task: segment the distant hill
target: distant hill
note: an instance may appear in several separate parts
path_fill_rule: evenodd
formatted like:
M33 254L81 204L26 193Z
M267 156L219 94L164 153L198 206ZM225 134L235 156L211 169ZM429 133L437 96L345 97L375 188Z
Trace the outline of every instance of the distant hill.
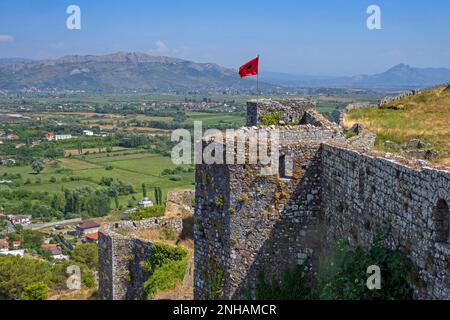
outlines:
M0 58L0 65L7 65L23 63L30 62L33 60L21 58Z
M256 89L256 82L252 79L240 79L236 70L228 69L213 63L197 63L176 58L153 56L142 53L118 53L100 56L88 55L83 56L75 55L53 60L27 61L18 61L11 63L12 59L9 59L9 63L0 63L0 90L8 90L35 89L82 90L89 92L124 92L135 91L162 92L185 91L226 90L249 90ZM261 84L261 89L271 89L273 85Z
M142 53L130 53L120 52L112 54L98 56L92 55L74 55L52 60L33 60L17 58L0 59L0 90L9 90L14 91L26 89L55 90L82 90L88 92L128 92L135 91L144 92L231 91L251 91L256 89L256 82L254 78L248 78L240 79L236 70L225 68L213 63L198 63L171 57L153 56ZM450 69L440 68L415 68L404 64L400 64L382 73L373 75L361 75L350 77L333 77L298 75L269 72L262 72L260 77L261 81L260 89L264 91L273 90L279 87L312 87L378 89L406 89L430 86L450 81Z
M334 87L372 89L376 88L383 89L403 89L427 87L440 84L445 83L450 81L450 69L442 68L415 68L405 64L398 64L385 72L373 75L359 75L351 77L325 77L315 76L295 75L276 73L272 73L262 74L261 78L266 82L281 85L295 87Z

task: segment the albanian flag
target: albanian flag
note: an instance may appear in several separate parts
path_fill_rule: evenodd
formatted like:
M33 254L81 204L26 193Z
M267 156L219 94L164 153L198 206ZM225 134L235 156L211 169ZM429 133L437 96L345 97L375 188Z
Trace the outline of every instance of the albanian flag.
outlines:
M259 59L259 55L258 57L249 61L240 67L239 72L240 77L243 78L241 77L253 76L258 74Z

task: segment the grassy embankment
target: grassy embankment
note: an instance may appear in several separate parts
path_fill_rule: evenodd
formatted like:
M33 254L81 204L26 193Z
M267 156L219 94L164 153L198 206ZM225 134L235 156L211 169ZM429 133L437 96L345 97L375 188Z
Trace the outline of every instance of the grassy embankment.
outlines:
M387 140L393 141L399 144L404 144L412 139L417 138L428 144L427 148L431 149L439 153L438 159L433 160L438 163L450 166L450 90L446 90L447 86L442 86L426 90L417 95L406 97L397 101L391 102L379 108L355 109L347 113L344 120L344 126L349 129L353 124L358 123L377 134L376 148L386 151L393 151L387 149L384 143Z

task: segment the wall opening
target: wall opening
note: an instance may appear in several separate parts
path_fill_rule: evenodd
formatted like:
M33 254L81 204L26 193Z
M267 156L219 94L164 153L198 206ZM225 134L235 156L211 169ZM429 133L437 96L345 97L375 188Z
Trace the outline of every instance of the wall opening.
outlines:
M286 171L286 155L281 155L279 158L278 173L280 178L288 178Z
M437 242L450 244L450 214L449 207L446 201L442 199L439 199L433 213L433 217L435 221L436 231L436 240Z
M365 189L365 173L363 169L362 168L359 170L358 181L358 189L359 197L362 201L364 199Z

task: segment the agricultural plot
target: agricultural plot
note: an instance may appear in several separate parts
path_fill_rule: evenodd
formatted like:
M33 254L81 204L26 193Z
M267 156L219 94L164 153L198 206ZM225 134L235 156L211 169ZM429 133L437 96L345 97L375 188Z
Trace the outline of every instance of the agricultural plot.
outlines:
M192 111L187 113L189 118L183 124L193 125L195 121L202 121L204 126L217 126L221 124L232 124L238 127L245 125L245 117L238 114L216 113L212 113L194 112Z
M153 187L160 187L165 198L169 190L193 188L194 172L183 172L176 175L176 180L173 180L173 176L165 176L161 174L164 169L174 169L178 167L172 163L170 158L137 150L135 154L131 150L108 153L96 154L59 159L59 165L46 164L44 170L38 175L34 174L30 167L0 167L0 177L3 173L14 174L20 174L20 188L31 191L47 192L51 194L60 192L64 188L70 190L85 186L90 186L96 189L104 187L99 184L104 176L132 184L136 193L132 195L118 197L120 204L126 206L130 199L142 199L142 183L146 185L149 197L153 200Z

